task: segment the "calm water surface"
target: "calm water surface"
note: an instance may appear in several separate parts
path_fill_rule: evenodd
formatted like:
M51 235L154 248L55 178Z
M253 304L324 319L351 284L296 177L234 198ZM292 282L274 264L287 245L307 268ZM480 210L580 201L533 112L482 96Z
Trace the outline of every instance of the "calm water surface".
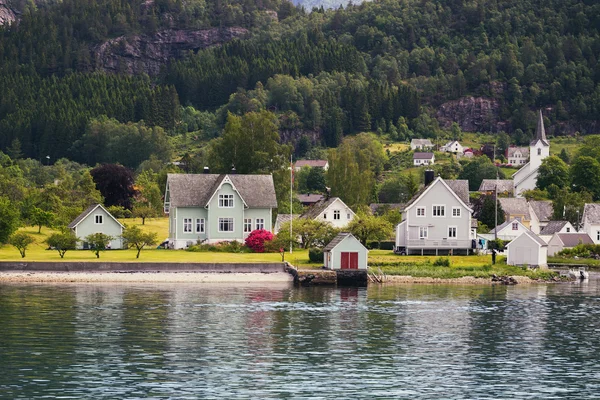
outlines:
M508 287L423 285L373 286L368 289L312 288L299 290L285 285L242 286L226 285L0 285L0 397L8 399L51 398L172 398L176 399L297 398L334 399L359 398L433 399L567 399L600 398L600 287L596 279L584 284L572 284Z

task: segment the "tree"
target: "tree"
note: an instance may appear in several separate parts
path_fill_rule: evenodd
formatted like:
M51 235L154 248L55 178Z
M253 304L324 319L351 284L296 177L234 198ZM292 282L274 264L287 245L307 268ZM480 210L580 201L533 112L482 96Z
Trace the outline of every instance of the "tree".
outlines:
M249 248L258 253L263 253L265 250L265 243L273 240L273 235L270 231L263 229L258 229L260 230L255 230L251 232L245 240L245 245Z
M483 196L483 202L482 200L481 210L478 216L478 221L481 221L481 223L490 227L496 227L495 209L496 211L496 202L495 195L490 195L488 196ZM500 225L505 222L505 214L500 204L498 202L497 209L497 225Z
M161 192L157 183L158 174L148 171L144 171L137 177L136 184L137 192L133 204L133 215L142 219L142 225L145 225L145 219L159 216L162 212L163 205Z
M134 182L133 173L130 169L118 164L104 164L94 168L90 171L97 188L105 199L105 205L108 206L118 205L130 210L132 207L132 199L135 194L133 186Z
M38 226L38 233L41 233L42 226L51 227L55 217L54 213L49 211L45 211L37 207L33 207L30 217L31 221L33 225Z
M580 156L575 159L570 169L572 186L574 191L579 192L586 190L592 194L594 200L600 199L600 163L594 158L587 156Z
M568 187L570 179L569 174L569 169L563 160L555 156L550 156L543 160L538 170L537 182L536 185L541 190L547 189L550 185L554 184L559 187Z
M122 236L127 246L134 246L137 250L136 258L139 258L140 253L142 249L146 246L151 246L156 244L158 240L156 232L143 232L139 227L134 225L132 226L126 225L124 230Z
M14 204L12 204L8 198L4 197L0 197L0 243L6 243L11 235L17 230L18 226L19 217L19 213Z
M368 241L379 241L389 239L393 233L393 227L391 223L382 217L378 217L367 213L361 213L358 217L353 219L350 223L347 228L365 247Z
M23 232L17 232L10 236L8 243L12 245L18 249L20 253L22 258L24 258L27 247L31 244L35 242L33 237Z
M89 244L91 250L96 256L98 259L100 256L100 252L105 250L109 248L110 242L114 237L107 235L103 233L94 233L86 236L84 240Z
M497 175L500 179L504 179L504 173L495 166L488 157L482 157L476 157L471 161L464 165L463 169L459 175L459 179L466 179L469 183L469 191L477 191L479 188L483 179L495 179Z
M408 175L397 173L396 174L387 179L380 185L378 195L379 202L384 203L405 203L416 193L413 191L411 179L412 174Z
M294 241L300 238L300 243L303 248L318 247L323 247L332 240L337 234L339 231L327 222L303 218L299 218L294 220L291 224ZM284 241L286 238L290 239L290 225L288 222L278 233L278 240Z
M48 246L58 251L60 258L64 258L65 253L69 250L75 250L77 245L78 239L73 231L69 229L63 229L62 231L57 233L53 233L46 241Z
M577 227L580 223L582 218L585 204L593 202L592 194L584 190L580 192L571 192L568 187L562 187L560 188L552 184L548 189L548 193L553 202L553 220L567 220Z
M311 168L308 174L307 178L306 187L309 192L316 192L323 193L326 189L325 176L325 172L323 168Z
M500 132L497 137L496 143L496 147L499 154L504 154L509 147L511 142L510 141L510 137L507 133L503 132Z
M564 148L560 151L559 158L567 164L569 164L571 160L570 156L566 149Z

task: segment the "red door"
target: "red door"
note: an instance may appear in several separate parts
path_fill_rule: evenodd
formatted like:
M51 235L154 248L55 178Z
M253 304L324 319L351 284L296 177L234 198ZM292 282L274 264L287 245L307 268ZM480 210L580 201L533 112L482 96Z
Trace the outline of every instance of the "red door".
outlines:
M341 255L341 269L358 269L358 253L356 252L342 252Z

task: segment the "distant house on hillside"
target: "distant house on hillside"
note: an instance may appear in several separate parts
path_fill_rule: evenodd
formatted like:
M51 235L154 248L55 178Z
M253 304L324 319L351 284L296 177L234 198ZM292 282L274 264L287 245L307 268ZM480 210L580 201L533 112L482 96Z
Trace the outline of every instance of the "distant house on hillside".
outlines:
M447 143L439 149L441 150L439 151L445 152L449 152L457 154L463 154L464 148L458 141L454 140Z
M325 198L325 196L321 194L298 194L297 197L301 204L305 206L311 206Z
M413 163L415 166L428 165L433 165L435 160L435 158L434 153L428 152L416 152L413 156Z
M71 222L68 226L75 234L79 240L77 247L79 249L88 249L89 245L85 240L86 236L96 233L102 233L113 237L110 243L110 249L119 249L123 248L123 241L121 236L123 232L124 226L115 218L100 204L95 204L90 206Z
M304 167L317 168L321 168L326 171L327 170L328 170L329 165L327 160L299 160L295 163L294 167L296 171L300 170Z
M412 139L411 142L410 146L411 150L426 150L431 149L433 148L433 144L430 139Z
M506 151L507 163L512 166L521 166L525 165L528 161L529 155L529 147L518 147L510 146Z

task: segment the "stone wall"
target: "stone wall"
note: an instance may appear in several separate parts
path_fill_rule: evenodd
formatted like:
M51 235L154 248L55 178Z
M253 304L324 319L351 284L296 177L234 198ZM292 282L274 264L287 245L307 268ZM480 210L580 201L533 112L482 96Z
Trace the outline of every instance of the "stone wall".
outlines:
M285 267L284 263L167 263L145 262L120 263L118 262L0 262L0 271L34 271L57 272L119 272L142 271L185 272L237 273L276 273L285 271Z

